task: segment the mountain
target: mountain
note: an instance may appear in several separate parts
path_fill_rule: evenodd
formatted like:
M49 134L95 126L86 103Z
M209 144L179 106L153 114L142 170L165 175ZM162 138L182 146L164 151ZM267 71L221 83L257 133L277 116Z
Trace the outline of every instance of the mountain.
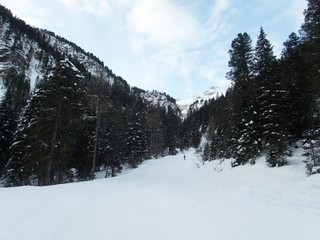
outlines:
M230 240L264 239L283 240L302 239L315 240L319 239L320 230L318 226L320 218L320 174L309 177L305 176L302 149L296 148L289 160L289 165L279 168L266 168L264 157L259 158L254 166L247 165L232 169L229 158L203 163L200 155L191 150L175 156L170 156L157 160L153 159L146 161L139 167L115 178L45 187L0 188L0 205L5 207L0 208L0 239L21 240L45 240L100 239L127 240L137 239L142 240L174 240L178 239L189 240L207 240L211 239Z
M200 95L197 95L189 99L177 99L177 104L179 107L181 111L183 117L186 117L189 113L199 110L203 105L204 107L205 102L215 98L218 96L219 96L219 91L214 87L211 88Z
M0 98L4 95L9 83L5 80L9 77L5 74L12 71L18 74L24 74L25 80L29 84L30 91L34 89L37 79L41 79L44 75L48 75L51 68L56 65L58 60L66 57L75 62L75 65L83 72L92 76L101 78L111 84L119 84L128 87L128 83L120 77L115 75L101 60L92 54L84 50L80 47L64 38L56 35L48 30L39 29L28 26L24 21L13 17L10 11L1 6L1 16L0 20L1 32L0 61L1 65L0 74L2 81L0 81L2 92ZM175 100L167 94L161 94L161 105L167 109L167 104L176 109L174 105ZM160 93L156 91L146 92L141 96L145 96L148 101L153 97L158 98ZM16 33L15 27L18 28Z
M180 106L176 103L176 100L165 93L162 93L158 91L154 90L150 92L148 91L144 91L140 96L144 98L150 105L155 106L159 106L164 109L168 112L169 108L172 109L179 117L181 114L181 110Z
M0 5L0 135L4 137L0 138L0 175L7 180L7 185L45 185L73 181L93 179L95 170L105 169L106 176L116 176L124 166L136 167L146 158L167 154L175 154L179 139L180 111L173 98L166 94L155 91L150 92L131 86L122 78L114 73L97 57L64 38L56 35L50 31L29 26L24 21L13 16L11 11Z
M272 45L262 27L257 38L256 46L252 48L252 41L248 33L239 33L231 44L229 66L230 70L226 75L233 85L222 95L218 95L214 88L201 96L185 101L177 101L166 94L155 91L150 92L131 86L123 79L115 74L98 58L75 44L49 31L35 28L28 25L22 20L12 16L10 10L0 6L0 86L1 90L0 113L0 175L6 186L35 185L41 186L76 181L93 180L97 171L104 171L106 177L119 175L124 167L137 168L145 159L156 158L176 154L192 147L201 152L204 160L209 161L214 159L233 158L230 164L234 167L249 164L254 165L259 157L265 154L268 167L282 167L286 165L291 154L292 144L303 138L308 158L306 162L306 172L311 175L320 172L320 115L319 98L320 94L319 75L319 38L318 4L308 0L308 6L304 13L305 21L298 34L292 33L286 41L280 59L274 55Z

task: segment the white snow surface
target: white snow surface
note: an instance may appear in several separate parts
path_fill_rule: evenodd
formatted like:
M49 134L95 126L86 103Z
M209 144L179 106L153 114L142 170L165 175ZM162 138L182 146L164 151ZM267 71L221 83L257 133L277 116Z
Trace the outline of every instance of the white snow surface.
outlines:
M45 187L36 187L0 188L0 240L7 240L96 240L101 239L124 240L229 240L318 240L320 235L320 175L306 176L301 155L302 151L298 149L293 157L288 159L289 165L281 168L268 168L262 156L253 167L249 165L231 168L229 159L202 163L200 157L191 150L181 154L144 162L139 168L114 178ZM182 159L186 154L186 160Z
M0 82L0 103L2 100L3 96L4 96L6 91L1 81Z

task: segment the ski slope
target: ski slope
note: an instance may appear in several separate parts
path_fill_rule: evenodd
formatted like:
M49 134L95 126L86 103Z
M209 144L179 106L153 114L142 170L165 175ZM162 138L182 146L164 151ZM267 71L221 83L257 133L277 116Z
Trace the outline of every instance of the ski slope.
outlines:
M43 187L0 188L0 240L98 240L102 239L119 240L235 240L320 240L320 175L307 177L304 172L302 152L298 149L293 157L289 159L289 166L271 169L265 166L264 158L258 159L257 164L253 166L230 167L230 160L210 162L203 164L192 150L185 152L186 160L183 160L183 154L145 162L139 168L117 177L86 182Z

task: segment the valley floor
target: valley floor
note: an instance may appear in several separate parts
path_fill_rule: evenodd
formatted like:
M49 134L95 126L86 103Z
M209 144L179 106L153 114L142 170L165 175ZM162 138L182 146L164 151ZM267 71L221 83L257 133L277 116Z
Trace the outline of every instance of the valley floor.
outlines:
M34 187L0 188L0 240L96 240L100 239L121 240L234 240L317 240L320 236L320 175L306 176L301 151L297 149L288 166L270 169L265 164L264 158L260 158L254 166L230 167L230 160L202 163L199 156L191 150L183 154L147 161L138 168L114 178L46 187ZM186 154L186 160L182 157Z

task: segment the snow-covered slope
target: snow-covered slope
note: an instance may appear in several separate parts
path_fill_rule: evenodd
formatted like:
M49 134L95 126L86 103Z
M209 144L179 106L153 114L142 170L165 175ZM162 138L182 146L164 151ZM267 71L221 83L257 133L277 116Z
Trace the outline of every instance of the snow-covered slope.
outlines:
M11 84L18 84L18 80L25 83L25 93L22 95L28 95L34 88L37 81L44 78L44 76L49 75L51 71L61 59L68 58L74 62L77 62L81 69L82 73L90 73L91 77L102 79L108 82L112 85L115 82L120 85L124 85L128 84L122 78L115 75L108 67L104 66L104 63L92 54L87 52L75 44L49 31L30 27L20 20L13 17L9 17L3 13L5 18L0 17L0 100L6 92L9 87L13 88Z
M145 91L139 95L149 104L153 106L159 106L163 108L168 112L169 107L170 108L178 115L180 115L180 110L176 103L176 101L172 98L166 94L153 90L155 91Z
M215 87L213 87L208 90L204 92L205 93L193 97L189 99L179 99L177 100L177 104L179 107L183 116L187 116L189 112L196 110L197 110L202 107L205 103L205 101L207 101L216 97L219 93Z
M0 239L9 240L68 240L72 239L83 240L111 239L116 240L178 240L210 240L214 239L225 240L271 240L318 240L320 235L320 175L306 177L301 150L297 149L294 157L289 159L289 165L281 168L267 168L263 157L253 166L248 165L235 168L230 168L230 160L202 163L198 155L191 151L185 152L186 160L183 160L183 154L145 162L137 169L115 178L46 187L0 188Z
M46 56L48 57L46 62L42 61L40 56L44 55L38 43L22 34L20 35L14 32L8 23L0 24L0 96L0 100L5 93L8 87L17 82L19 79L29 84L28 88L27 86L25 92L31 91L35 86L37 79L42 79L45 73L49 74L49 66L54 67L55 62L52 56Z

